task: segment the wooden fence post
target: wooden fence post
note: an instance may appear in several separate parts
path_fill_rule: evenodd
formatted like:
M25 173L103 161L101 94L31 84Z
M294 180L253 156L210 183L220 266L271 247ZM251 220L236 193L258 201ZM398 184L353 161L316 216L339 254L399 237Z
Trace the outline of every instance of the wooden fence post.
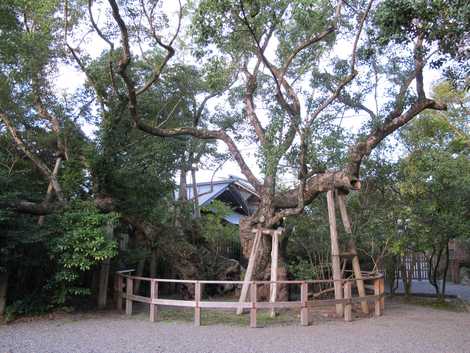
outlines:
M308 283L306 282L302 282L301 287L301 310L300 314L301 318L301 325L304 326L308 326L309 322L308 321L308 313L309 313L307 304L308 300Z
M127 277L126 286L126 314L128 315L132 315L132 301L131 297L133 294L133 280L131 277Z
M157 304L153 304L154 300L158 299L158 282L154 279L152 279L150 283L151 286L150 291L150 297L151 301L150 306L150 322L154 322L158 320L158 308Z
M257 311L256 307L257 299L257 285L255 281L251 281L250 292L251 301L250 318L250 327L252 328L256 328L257 326Z
M200 326L201 324L201 309L199 305L201 298L201 287L199 281L196 281L195 286L195 303L194 322L195 326Z
M344 283L344 298L348 300L345 305L344 317L345 321L349 322L352 321L352 300L351 302L352 296L351 283L352 282L348 281Z
M380 279L378 278L374 280L374 295L378 297L375 300L375 316L381 316L381 305L380 300L381 302L379 295L380 297Z
M115 280L116 282L115 287L116 285L116 306L117 310L122 311L123 295L123 279L120 274L116 274Z

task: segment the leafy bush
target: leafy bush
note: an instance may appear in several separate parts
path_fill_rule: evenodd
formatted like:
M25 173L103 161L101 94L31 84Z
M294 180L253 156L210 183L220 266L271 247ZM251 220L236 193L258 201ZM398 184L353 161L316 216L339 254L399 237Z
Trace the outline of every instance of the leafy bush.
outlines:
M99 212L92 203L80 201L75 203L58 217L58 225L61 229L61 235L55 238L49 243L50 256L57 264L57 271L49 283L54 292L54 302L58 304L64 304L69 296L80 296L90 294L90 289L79 286L80 276L104 260L114 257L117 253L117 243L109 237L107 227L112 228L118 216L114 213L104 214Z

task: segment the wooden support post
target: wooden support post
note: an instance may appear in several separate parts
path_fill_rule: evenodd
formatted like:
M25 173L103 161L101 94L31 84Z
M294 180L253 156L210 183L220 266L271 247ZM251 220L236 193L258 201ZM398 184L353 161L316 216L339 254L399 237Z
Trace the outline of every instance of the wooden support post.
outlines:
M352 230L351 225L347 211L346 204L346 198L344 194L338 192L337 197L341 216L344 227L346 232L350 237L348 242L349 248L349 252L353 255L352 260L352 265L358 291L359 297L365 297L366 293L363 279L356 247L354 240L352 237ZM361 301L361 308L364 314L368 314L369 310L368 301Z
M198 280L195 284L195 304L194 321L194 325L196 326L200 326L201 324L201 309L199 305L201 298L201 288L200 283Z
M335 205L334 200L333 191L331 190L327 192L327 197L328 211L330 231L332 264L332 269L334 284L335 299L343 299L343 292L341 280L341 267L340 260L338 239L336 223ZM336 312L338 316L343 316L343 304L336 304Z
M250 327L252 328L256 328L257 326L257 285L255 281L253 281L252 283L251 281L250 292L251 301L250 316Z
M348 281L344 283L344 298L350 300L345 305L344 317L345 321L349 322L352 321L352 300L351 302L352 296L351 283L352 282Z
M126 314L128 315L132 315L132 305L133 303L131 298L130 298L133 294L133 279L129 277L128 277L126 281Z
M151 300L150 307L150 322L154 322L158 320L158 308L157 304L153 304L154 300L158 299L158 282L154 279L152 279L150 283L150 296Z
M301 325L304 326L308 326L309 322L308 317L308 313L309 313L307 304L308 300L308 283L306 282L302 282L301 287L301 310L300 314L301 320Z
M272 235L272 240L271 263L271 281L277 281L278 269L278 255L279 239L279 235L280 231L275 231ZM275 304L277 295L277 283L270 283L270 302ZM272 307L270 314L271 318L275 317L276 313L275 309Z
M379 279L380 283L380 292L381 296L382 296L380 300L380 305L381 311L383 314L384 309L385 299L384 294L385 296L385 282L383 277Z
M254 268L259 247L261 241L262 233L261 228L259 228L256 233L250 255L249 261L245 275L239 300L239 306L237 309L237 313L238 315L242 314L243 310L243 305L246 300L247 295Z
M378 299L375 299L375 316L381 316L381 301L379 297L376 298ZM374 295L377 296L379 296L381 291L380 287L381 287L380 283L380 279L375 279L374 282Z
M115 278L116 284L116 304L117 310L122 311L123 295L123 278L118 274L117 273Z

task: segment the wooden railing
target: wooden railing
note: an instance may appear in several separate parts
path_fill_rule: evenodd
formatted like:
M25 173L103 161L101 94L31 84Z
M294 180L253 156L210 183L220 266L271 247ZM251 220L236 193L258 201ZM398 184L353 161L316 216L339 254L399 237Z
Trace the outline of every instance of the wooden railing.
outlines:
M381 316L384 309L384 278L382 273L362 272L362 280L366 283L365 288L374 293L360 297L351 295L356 280L351 278L336 280L272 281L250 281L250 300L241 304L244 309L250 309L250 327L257 327L257 309L265 309L296 308L300 310L300 317L301 325L305 326L309 325L308 318L309 308L342 305L345 321L352 321L352 304L360 302L374 303L375 316ZM131 316L134 302L148 303L150 307L150 321L155 322L158 316L158 306L165 306L194 308L194 322L197 327L201 324L201 309L238 309L240 305L239 301L210 301L202 300L201 291L201 285L215 284L222 285L226 284L237 285L242 285L244 281L181 280L140 277L130 275L134 270L117 271L115 282L116 303L118 310L122 310L124 300L126 314ZM273 302L257 300L257 289L259 285L268 285L273 283L300 286L300 301L279 301ZM159 297L159 287L160 283L174 283L194 285L194 300L166 299ZM309 285L318 284L333 284L337 281L341 282L344 293L343 299L319 299L309 300ZM149 282L150 286L150 297L134 294L134 281Z

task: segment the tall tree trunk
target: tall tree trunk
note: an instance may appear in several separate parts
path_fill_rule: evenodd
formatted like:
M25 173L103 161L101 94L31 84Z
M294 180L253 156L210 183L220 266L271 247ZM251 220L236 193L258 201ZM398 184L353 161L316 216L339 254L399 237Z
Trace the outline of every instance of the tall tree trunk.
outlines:
M442 289L441 291L442 299L444 299L446 290L446 285L447 277L449 266L450 259L449 258L449 242L447 239L445 250L445 265L443 270Z
M414 268L416 261L416 256L414 252L410 252L409 254L410 262L410 268L408 269L406 268L406 264L403 258L401 262L401 268L402 278L404 289L405 295L408 299L410 297L412 288L412 278Z
M187 204L188 199L187 194L187 180L186 178L187 170L184 164L185 163L183 160L183 164L180 170L180 180L178 192L178 204L175 211L175 230L183 235L184 231L184 227L186 223L185 215L185 211Z
M107 302L108 291L109 277L110 263L110 259L108 258L101 263L100 268L99 276L98 297L98 309L102 309L106 308ZM114 235L114 230L112 224L108 224L106 227L106 235L107 239L113 239Z
M110 259L106 259L101 263L100 267L99 278L98 301L98 309L102 309L106 308L107 302L108 289L109 277L110 263Z
M198 197L198 193L196 177L196 172L195 168L191 167L192 187L193 193L193 197L194 217L196 218L200 218L201 214L200 213L200 209Z
M139 260L136 271L136 274L134 274L138 277L142 277L145 265L145 259L146 258ZM139 293L141 282L140 280L135 280L134 285L134 293L137 295L139 295Z
M149 268L149 274L151 278L156 278L157 272L157 249L155 248L153 248L151 254L151 256Z
M444 250L440 243L437 253L436 261L434 263L430 263L430 268L432 272L430 279L431 284L433 285L436 291L436 294L439 298L441 295L441 289L439 283L439 268L441 264L442 254Z
M6 271L4 272L0 272L0 317L4 315L6 306L7 295L8 283L8 272Z

